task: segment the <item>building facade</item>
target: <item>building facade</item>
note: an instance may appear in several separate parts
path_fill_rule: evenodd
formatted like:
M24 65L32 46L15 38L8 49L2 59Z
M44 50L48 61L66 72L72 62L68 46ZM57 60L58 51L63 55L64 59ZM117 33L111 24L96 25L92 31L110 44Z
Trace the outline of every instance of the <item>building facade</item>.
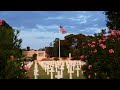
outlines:
M26 57L33 57L34 54L37 54L37 60L40 60L46 57L46 52L44 51L39 51L31 50L29 51L23 51L22 54Z

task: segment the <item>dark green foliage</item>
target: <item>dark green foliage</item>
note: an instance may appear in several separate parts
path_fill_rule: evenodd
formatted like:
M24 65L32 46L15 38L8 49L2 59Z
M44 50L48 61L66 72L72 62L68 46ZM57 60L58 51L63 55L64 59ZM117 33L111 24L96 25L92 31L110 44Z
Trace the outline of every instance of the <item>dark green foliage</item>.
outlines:
M113 30L112 32L111 30L109 34L105 36L105 33L104 35L102 30L101 33L102 34L96 34L96 35L92 41L88 42L89 44L94 45L96 46L94 47L88 46L88 44L87 44L84 46L88 49L84 49L86 53L85 55L84 53L86 63L82 68L83 72L84 70L84 76L85 74L86 78L95 79L120 79L120 51L119 52L120 46L119 48L120 42L120 31ZM99 46L102 44L106 46L106 48L103 48L103 46ZM111 49L115 52L110 53L109 51ZM94 52L95 48L97 51L98 52ZM93 44L92 42L94 41L95 43ZM90 69L89 66L92 66ZM99 41L102 40L102 42Z
M58 57L54 57L54 60L57 61L60 59Z
M32 59L35 60L37 59L37 54L33 54L33 55Z
M120 30L120 11L106 11L105 13L107 20L106 21L107 23L106 24L109 29L118 30Z
M80 60L80 53L79 49L75 49L73 52L72 57L73 55L73 60Z
M27 50L28 51L30 51L30 47L28 45Z
M19 33L19 31L17 30L15 30L11 27L4 21L3 21L2 25L0 27L0 79L12 79L23 78L24 76L24 72L25 72L22 66L21 66L23 62L23 60L21 58L22 52L21 47L22 39L18 39ZM12 60L11 61L10 56L14 56L14 60Z

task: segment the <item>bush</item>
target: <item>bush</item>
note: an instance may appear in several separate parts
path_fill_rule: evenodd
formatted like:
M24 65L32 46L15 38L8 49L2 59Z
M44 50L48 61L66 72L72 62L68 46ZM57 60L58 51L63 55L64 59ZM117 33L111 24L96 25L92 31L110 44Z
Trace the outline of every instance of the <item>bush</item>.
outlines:
M57 57L55 57L54 60L57 61L60 59Z
M68 58L66 57L62 57L62 60L66 60Z
M83 56L84 56L83 60L86 61L86 64L82 67L83 73L86 77L86 78L93 79L120 79L120 31L116 30L109 30L108 36L107 34L106 36L104 32L103 34L103 30L101 33L97 34L95 34L94 39L90 41L84 45L84 48L83 48L85 52Z
M73 52L73 56L72 60L80 60L80 53L79 49L75 49Z
M50 61L50 59L48 58L44 58L40 61Z
M36 60L37 58L37 54L33 54L32 60Z

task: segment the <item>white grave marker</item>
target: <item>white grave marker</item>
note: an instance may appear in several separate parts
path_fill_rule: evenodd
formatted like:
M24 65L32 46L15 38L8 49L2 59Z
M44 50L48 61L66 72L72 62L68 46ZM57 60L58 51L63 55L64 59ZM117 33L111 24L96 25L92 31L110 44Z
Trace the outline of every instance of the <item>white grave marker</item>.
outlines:
M52 66L50 71L51 73L51 79L53 79L53 74L54 70Z
M77 69L76 67L77 73L77 77L79 77L79 71L80 69L78 65L77 64Z
M63 77L61 75L59 70L57 73L57 75L55 75L55 78L59 79Z

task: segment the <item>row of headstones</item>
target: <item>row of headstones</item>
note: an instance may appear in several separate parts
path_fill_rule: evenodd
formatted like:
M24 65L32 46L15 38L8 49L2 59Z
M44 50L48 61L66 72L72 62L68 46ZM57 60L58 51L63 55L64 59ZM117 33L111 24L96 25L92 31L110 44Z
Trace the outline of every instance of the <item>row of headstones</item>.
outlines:
M76 69L77 71L77 77L79 77L79 72L81 69L81 65L86 64L84 62L80 61L40 61L42 62L38 62L45 71L45 73L46 71L48 76L50 72L51 74L51 79L53 79L53 73L56 72L57 72L57 75L55 75L55 79L56 77L58 79L63 78L63 73L65 65L66 65L67 69L67 71L69 74L69 79L72 79L72 75Z
M38 79L38 74L39 76L38 71L38 66L36 61L35 60L34 71L34 79ZM28 66L29 69L33 64L33 62L28 62L27 66Z
M37 62L35 62L34 69L34 79L38 79L38 74L39 76L38 71L39 73Z

